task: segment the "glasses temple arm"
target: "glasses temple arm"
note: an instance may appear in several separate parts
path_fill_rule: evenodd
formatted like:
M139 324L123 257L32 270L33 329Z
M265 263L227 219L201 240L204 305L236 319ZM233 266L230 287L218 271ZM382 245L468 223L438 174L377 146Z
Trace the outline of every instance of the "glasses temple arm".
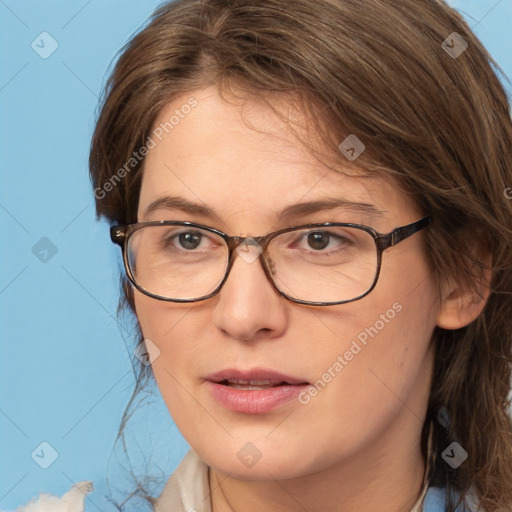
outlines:
M421 219L418 221L402 227L398 228L391 233L391 240L390 245L394 245L404 240L412 235L428 226L432 222L432 217L430 216Z
M408 225L397 228L390 233L377 237L377 242L381 249L393 246L406 239L426 227L432 222L433 218L429 216Z

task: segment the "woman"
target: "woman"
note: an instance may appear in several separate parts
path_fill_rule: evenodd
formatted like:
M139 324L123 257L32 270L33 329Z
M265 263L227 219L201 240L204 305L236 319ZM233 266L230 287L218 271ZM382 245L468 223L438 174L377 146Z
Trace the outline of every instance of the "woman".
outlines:
M122 247L126 272L122 301L136 316L140 334L135 350L141 360L139 383L152 372L171 416L192 448L158 497L146 496L156 511L409 511L480 510L502 512L512 508L512 425L507 409L510 389L512 334L512 203L505 193L512 182L512 127L506 95L491 66L495 64L460 16L440 1L328 0L183 0L161 5L146 28L127 44L109 80L91 147L90 166L98 214L112 222L111 238Z

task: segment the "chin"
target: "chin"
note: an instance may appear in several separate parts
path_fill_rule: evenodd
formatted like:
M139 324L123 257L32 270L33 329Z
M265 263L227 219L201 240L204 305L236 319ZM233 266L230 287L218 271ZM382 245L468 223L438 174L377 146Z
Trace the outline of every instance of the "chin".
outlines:
M236 442L222 445L222 451L214 452L210 449L198 452L202 459L211 467L220 473L241 481L260 481L272 479L285 480L305 476L325 468L326 454L316 456L311 453L307 454L303 453L303 449L299 447L293 447L288 443L281 443L277 446L270 446L268 442L253 443L249 442L240 443Z

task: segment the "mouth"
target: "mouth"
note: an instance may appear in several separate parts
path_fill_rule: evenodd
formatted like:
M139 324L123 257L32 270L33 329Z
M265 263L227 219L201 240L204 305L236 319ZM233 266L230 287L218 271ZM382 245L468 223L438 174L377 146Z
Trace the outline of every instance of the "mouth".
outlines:
M229 387L236 389L245 390L256 390L267 389L287 385L295 385L285 381L280 381L278 382L270 380L248 380L234 379L232 380L224 380L217 383Z
M209 375L205 380L213 398L224 407L233 411L251 414L261 414L269 412L296 398L310 383L304 379L288 376L273 370L253 369L244 371L236 369L228 369Z
M222 370L206 377L206 380L223 385L234 386L252 386L258 389L287 385L311 384L304 379L290 376L273 370L267 369L254 368L249 370L231 369Z

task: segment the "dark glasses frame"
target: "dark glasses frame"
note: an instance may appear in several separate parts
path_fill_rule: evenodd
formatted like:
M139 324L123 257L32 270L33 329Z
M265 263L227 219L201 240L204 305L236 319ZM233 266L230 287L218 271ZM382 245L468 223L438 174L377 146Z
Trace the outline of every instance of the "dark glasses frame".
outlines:
M220 291L228 276L234 262L234 251L246 241L250 245L253 240L263 249L258 258L268 279L279 292L283 296L294 303L317 306L324 306L344 304L358 300L366 296L375 288L380 274L383 251L397 244L427 227L434 220L430 215L412 223L399 227L386 234L380 233L368 226L351 223L318 223L289 227L275 231L263 236L248 237L230 236L215 228L187 221L154 221L112 226L110 230L111 241L121 247L126 274L130 281L141 293L158 300L182 303L203 301L215 295ZM267 256L267 248L271 240L284 233L311 228L323 228L325 227L347 227L359 229L371 235L375 242L377 254L377 267L373 283L365 292L354 298L335 302L314 302L293 298L280 289L273 279L272 262ZM228 263L224 277L215 290L202 297L191 299L178 299L170 298L151 293L140 285L133 276L127 256L128 241L133 234L146 226L184 226L201 229L214 233L224 240L228 248Z

